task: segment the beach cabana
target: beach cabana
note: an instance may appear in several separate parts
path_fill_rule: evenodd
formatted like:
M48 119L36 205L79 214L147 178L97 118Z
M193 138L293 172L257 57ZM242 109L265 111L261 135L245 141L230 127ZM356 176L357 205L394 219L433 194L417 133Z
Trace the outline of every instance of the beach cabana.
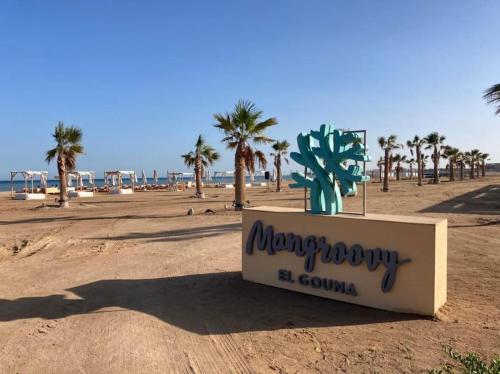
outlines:
M182 183L183 183L189 188L190 188L194 187L195 183L194 182L194 173L190 172L184 172L181 177L182 179ZM185 180L185 179L188 179L186 183Z
M68 196L73 198L78 197L93 197L94 195L95 175L95 171L75 171L68 174L68 186L72 186L72 180L75 179L76 181L76 186L74 190L68 190ZM87 183L93 187L86 187L83 182L85 177L89 182Z
M167 171L167 176L168 186L169 190L174 191L184 190L184 188L183 177L184 173L180 172ZM181 181L178 180L181 179ZM181 188L178 187L180 186Z
M134 192L135 184L137 181L137 177L135 171L119 170L113 170L111 171L105 171L104 176L105 181L105 185L108 189L109 193L114 194L131 194ZM130 180L130 186L125 186L123 183L124 176ZM108 185L111 179L111 186Z
M16 200L42 200L46 198L48 171L10 171L11 179L11 197ZM20 192L15 191L14 186L14 178L19 174L23 175L24 181L24 188ZM35 189L34 183L35 179L39 179L39 183Z
M227 188L233 188L234 186L235 181L234 179L235 175L234 171L214 171L213 177L216 178L222 178L223 182L217 185L220 187ZM229 184L230 183L226 183L228 177L232 177L233 181L233 183Z
M265 176L265 171L263 170L258 170L254 172L256 173L251 174L250 177L251 186L258 187L263 187L267 186L267 183L263 181L263 180ZM261 178L260 179L260 181L255 181L255 177Z

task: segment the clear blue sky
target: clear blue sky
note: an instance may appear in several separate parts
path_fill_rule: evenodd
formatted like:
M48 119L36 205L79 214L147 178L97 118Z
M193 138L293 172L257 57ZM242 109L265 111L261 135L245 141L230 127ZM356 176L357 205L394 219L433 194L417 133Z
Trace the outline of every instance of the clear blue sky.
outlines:
M0 179L6 179L10 169L48 169L53 176L56 168L43 162L44 152L52 146L51 132L59 120L82 127L87 154L77 162L81 170L96 170L100 176L104 169L146 169L150 175L152 168L186 170L179 155L190 150L198 134L202 133L224 155L215 170L232 169L233 157L220 142L221 136L213 126L212 113L230 110L239 98L252 100L269 116L278 117L280 124L268 132L272 137L290 140L294 145L297 132L318 127L321 123L332 122L342 128L364 128L368 130L371 153L375 160L381 154L376 142L378 136L396 133L402 143L417 133L423 136L436 129L446 135L448 143L463 149L479 148L492 154L492 160L500 162L500 120L481 98L483 90L500 80L500 1L297 1L291 0L229 1L6 1L0 2Z

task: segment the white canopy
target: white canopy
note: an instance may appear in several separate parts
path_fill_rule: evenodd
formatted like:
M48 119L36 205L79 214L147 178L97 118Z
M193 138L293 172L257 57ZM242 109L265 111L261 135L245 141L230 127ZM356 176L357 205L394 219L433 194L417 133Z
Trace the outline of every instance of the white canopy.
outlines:
M74 171L68 174L74 174L76 176L95 176L95 172L93 171Z
M88 177L88 180L89 184L94 184L95 175L95 171L74 171L69 173L68 174L68 186L71 186L72 182L72 178L75 178L77 181L77 185L83 187L83 177Z
M10 172L11 176L11 194L13 197L14 191L14 186L13 181L16 175L18 174L22 174L24 178L25 184L25 192L28 188L27 182L29 178L30 180L31 178L31 190L33 193L34 189L34 181L35 177L39 177L41 183L43 187L47 187L47 183L48 173L47 171L34 171L28 170L26 171L12 171Z
M111 175L112 179L112 184L114 187L116 180L117 177L118 181L118 188L122 188L122 183L123 175L128 175L132 183L132 187L134 187L134 185L137 181L137 176L135 172L136 171L122 170L109 170L104 172L105 180L105 184L108 185L108 179Z
M43 176L47 177L48 173L47 171L31 171L27 170L29 171L12 171L10 172L12 177L16 176L19 173L24 174L22 175L26 178L30 177L29 178L36 176Z
M105 171L105 174L110 175L134 175L136 174L135 171L117 170L113 170L109 171Z
M227 176L232 176L234 175L234 171L230 170L232 171L214 171L213 174L214 177Z

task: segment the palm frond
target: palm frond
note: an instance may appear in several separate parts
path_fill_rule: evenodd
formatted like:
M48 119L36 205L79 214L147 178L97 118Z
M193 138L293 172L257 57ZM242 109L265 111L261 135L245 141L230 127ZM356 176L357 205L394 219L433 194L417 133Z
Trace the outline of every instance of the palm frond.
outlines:
M189 152L189 153L180 156L184 159L185 166L192 167L195 165L196 161L195 155L193 152Z
M50 163L56 156L58 152L58 148L54 148L46 152L46 157L45 161L48 163Z
M254 153L255 157L258 162L260 170L261 169L266 169L267 165L267 161L263 152L259 150L256 150Z
M252 131L256 134L259 134L266 130L268 128L272 126L274 126L278 124L278 120L276 118L272 117L267 119L266 120L256 124L253 130L255 131Z
M266 136L256 136L254 137L253 138L253 142L257 144L263 144L270 143L274 141L275 140Z
M486 90L484 92L483 98L486 100L487 104L492 105L497 105L497 108L495 112L498 115L500 115L500 84L494 84Z

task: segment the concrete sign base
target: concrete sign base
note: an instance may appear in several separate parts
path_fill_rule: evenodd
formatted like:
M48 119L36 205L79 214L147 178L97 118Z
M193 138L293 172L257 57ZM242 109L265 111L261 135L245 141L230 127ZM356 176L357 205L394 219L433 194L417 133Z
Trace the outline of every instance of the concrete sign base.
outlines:
M447 219L370 214L366 216L343 214L331 216L309 214L300 209L275 207L258 207L243 210L243 278L250 281L323 297L387 310L433 316L446 301L447 279Z

